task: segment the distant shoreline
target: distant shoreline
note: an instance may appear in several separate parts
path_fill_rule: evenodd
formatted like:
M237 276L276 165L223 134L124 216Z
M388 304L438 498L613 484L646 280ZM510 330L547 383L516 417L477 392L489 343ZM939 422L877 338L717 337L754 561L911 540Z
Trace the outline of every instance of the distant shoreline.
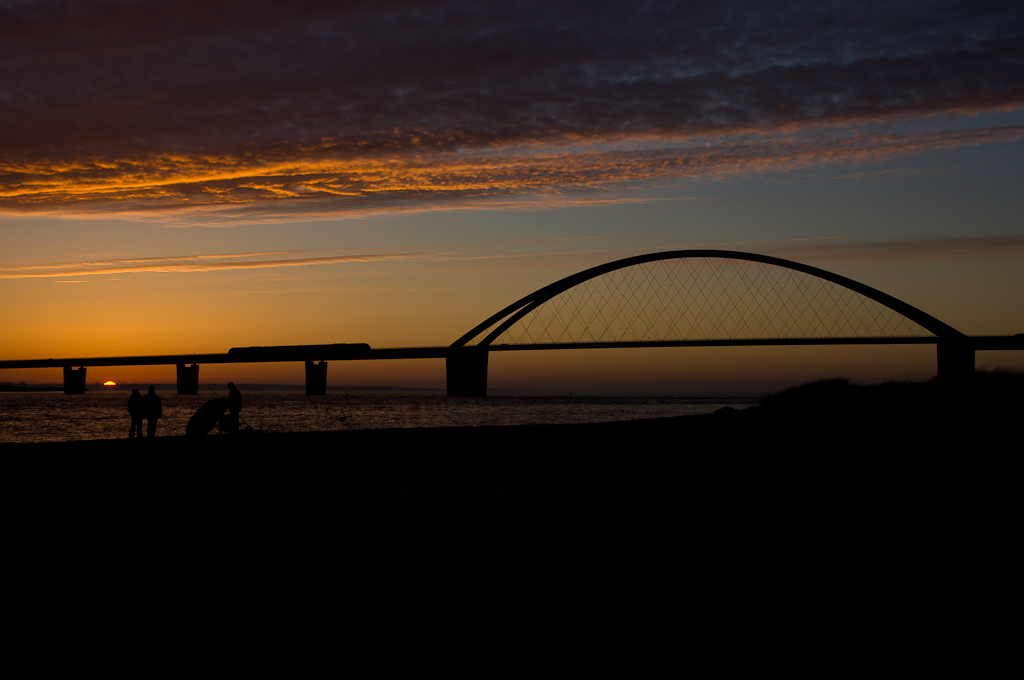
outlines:
M328 392L358 391L429 393L445 393L445 387L430 387L374 386L339 386L327 385ZM133 389L147 389L152 384L159 392L176 392L177 388L176 383L150 383L122 383L111 386L106 386L100 383L94 383L87 386L87 391L102 392L114 392L129 391ZM38 384L16 383L0 383L0 392L23 392L27 391L44 392L62 392L64 388L62 383L46 383ZM243 390L256 391L305 391L305 385L259 384L238 383L238 387Z
M43 384L29 384L21 383L17 384L9 383L0 383L0 392L46 392L63 391L63 385Z
M578 390L574 391L507 388L488 388L488 396L532 396L555 397L623 397L644 396L648 397L679 396L720 396L761 397L771 393L763 390ZM401 393L446 396L446 387L368 386L339 386L327 385L328 395L350 392L369 393ZM175 383L123 383L113 386L104 386L98 382L87 386L87 392L101 393L114 392L128 392L134 389L146 390L152 384L158 393L176 393L177 388ZM63 392L63 384L28 384L0 383L0 392ZM253 384L237 383L238 388L243 392L305 392L305 385L265 384ZM205 390L201 388L199 394L222 388L219 383Z

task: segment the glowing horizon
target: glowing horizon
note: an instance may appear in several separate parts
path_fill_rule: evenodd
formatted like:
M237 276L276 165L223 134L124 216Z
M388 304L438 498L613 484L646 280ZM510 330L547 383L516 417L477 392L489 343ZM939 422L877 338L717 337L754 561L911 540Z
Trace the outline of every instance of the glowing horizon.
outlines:
M43 2L0 7L0 188L0 359L225 351L229 346L368 342L375 347L445 345L507 303L577 270L630 255L682 248L714 248L765 253L826 268L894 295L971 335L1024 332L1024 71L1024 9L968 6L943 0L918 8L871 2L765 6L739 0L703 7L669 3L593 3L582 17L575 5L529 1L505 8L453 1L391 5L254 2L171 0L142 9L88 0L74 6ZM810 375L790 353L767 351L740 360L720 351L493 359L492 385L606 386L649 386L767 385ZM815 371L867 379L926 377L933 363L910 351L833 351L811 361ZM443 383L443 367L412 364L331 368L330 383ZM245 382L300 381L301 367L249 366L219 377ZM117 370L108 376L118 382L169 382L166 370ZM1021 356L1008 353L979 357L977 365L1023 366ZM35 373L4 371L0 381L48 381Z

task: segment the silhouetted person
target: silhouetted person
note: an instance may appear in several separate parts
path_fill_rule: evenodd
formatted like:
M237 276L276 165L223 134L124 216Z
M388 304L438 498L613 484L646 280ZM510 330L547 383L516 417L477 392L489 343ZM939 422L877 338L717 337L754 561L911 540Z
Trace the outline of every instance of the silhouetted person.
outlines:
M142 438L143 405L143 398L138 389L133 389L128 401L127 409L131 419L129 438Z
M235 386L233 382L229 382L227 386L229 390L228 397L228 408L230 415L228 423L228 429L231 434L238 434L239 430L239 416L242 406L242 397L240 392Z
M160 399L155 392L155 387L151 385L146 395L142 398L143 414L147 421L147 438L154 438L158 419L162 416L162 411Z

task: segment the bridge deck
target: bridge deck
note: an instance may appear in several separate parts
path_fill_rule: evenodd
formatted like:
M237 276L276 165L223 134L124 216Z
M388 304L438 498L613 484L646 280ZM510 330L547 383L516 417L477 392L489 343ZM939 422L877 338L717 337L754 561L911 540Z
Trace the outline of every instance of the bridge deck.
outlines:
M453 348L449 346L434 346L372 349L367 345L323 345L240 348L224 353L152 355L144 356L80 357L0 361L0 369L117 366L247 363L447 358L451 353L473 348ZM561 343L522 345L496 345L487 347L488 352L543 350L633 348L674 347L850 345L883 345L936 344L940 339L934 336L918 337L869 337L692 340L593 343ZM968 343L974 350L1005 350L1024 349L1024 333L1011 336L967 336Z

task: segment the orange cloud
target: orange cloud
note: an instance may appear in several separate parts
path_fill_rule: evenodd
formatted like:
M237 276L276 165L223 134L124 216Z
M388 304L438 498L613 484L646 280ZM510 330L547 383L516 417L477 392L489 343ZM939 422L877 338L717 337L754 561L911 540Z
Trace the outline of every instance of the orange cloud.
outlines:
M865 162L896 154L919 153L968 145L1014 142L1024 138L1024 127L1006 127L910 134L853 135L843 128L818 127L799 132L702 138L701 143L680 139L620 138L596 151L593 144L564 147L531 146L461 152L443 151L350 159L331 158L329 153L273 163L243 158L170 156L130 159L102 165L0 165L0 173L22 178L0 189L0 212L146 212L203 208L242 217L370 211L415 202L434 205L485 199L514 199L547 193L554 200L572 200L572 193L658 178L710 176L796 168L821 163Z
M416 258L419 254L375 254L319 256L296 258L264 259L244 259L255 255L288 254L288 250L269 253L254 253L132 259L8 267L0 267L0 279L52 278L73 275L90 275L151 272L174 273L185 273L227 270L289 267L354 262L361 262Z
M650 251L653 249L622 249L548 250L527 247L597 239L597 237L572 238L463 244L433 251L296 256L315 251L275 251L167 257L138 258L0 267L0 279L58 278L62 277L138 273L188 273L229 270L311 266L363 262L396 261L427 261L437 263L462 263L478 261L490 268L533 267L550 265L553 259L593 264ZM835 237L825 237L803 241L772 241L692 244L684 247L762 252L801 261L898 259L902 261L917 259L935 259L1024 257L1024 236L995 236L931 239L870 241L848 241ZM492 247L523 246L523 252L471 253L482 246ZM77 283L85 280L77 278L56 283Z

